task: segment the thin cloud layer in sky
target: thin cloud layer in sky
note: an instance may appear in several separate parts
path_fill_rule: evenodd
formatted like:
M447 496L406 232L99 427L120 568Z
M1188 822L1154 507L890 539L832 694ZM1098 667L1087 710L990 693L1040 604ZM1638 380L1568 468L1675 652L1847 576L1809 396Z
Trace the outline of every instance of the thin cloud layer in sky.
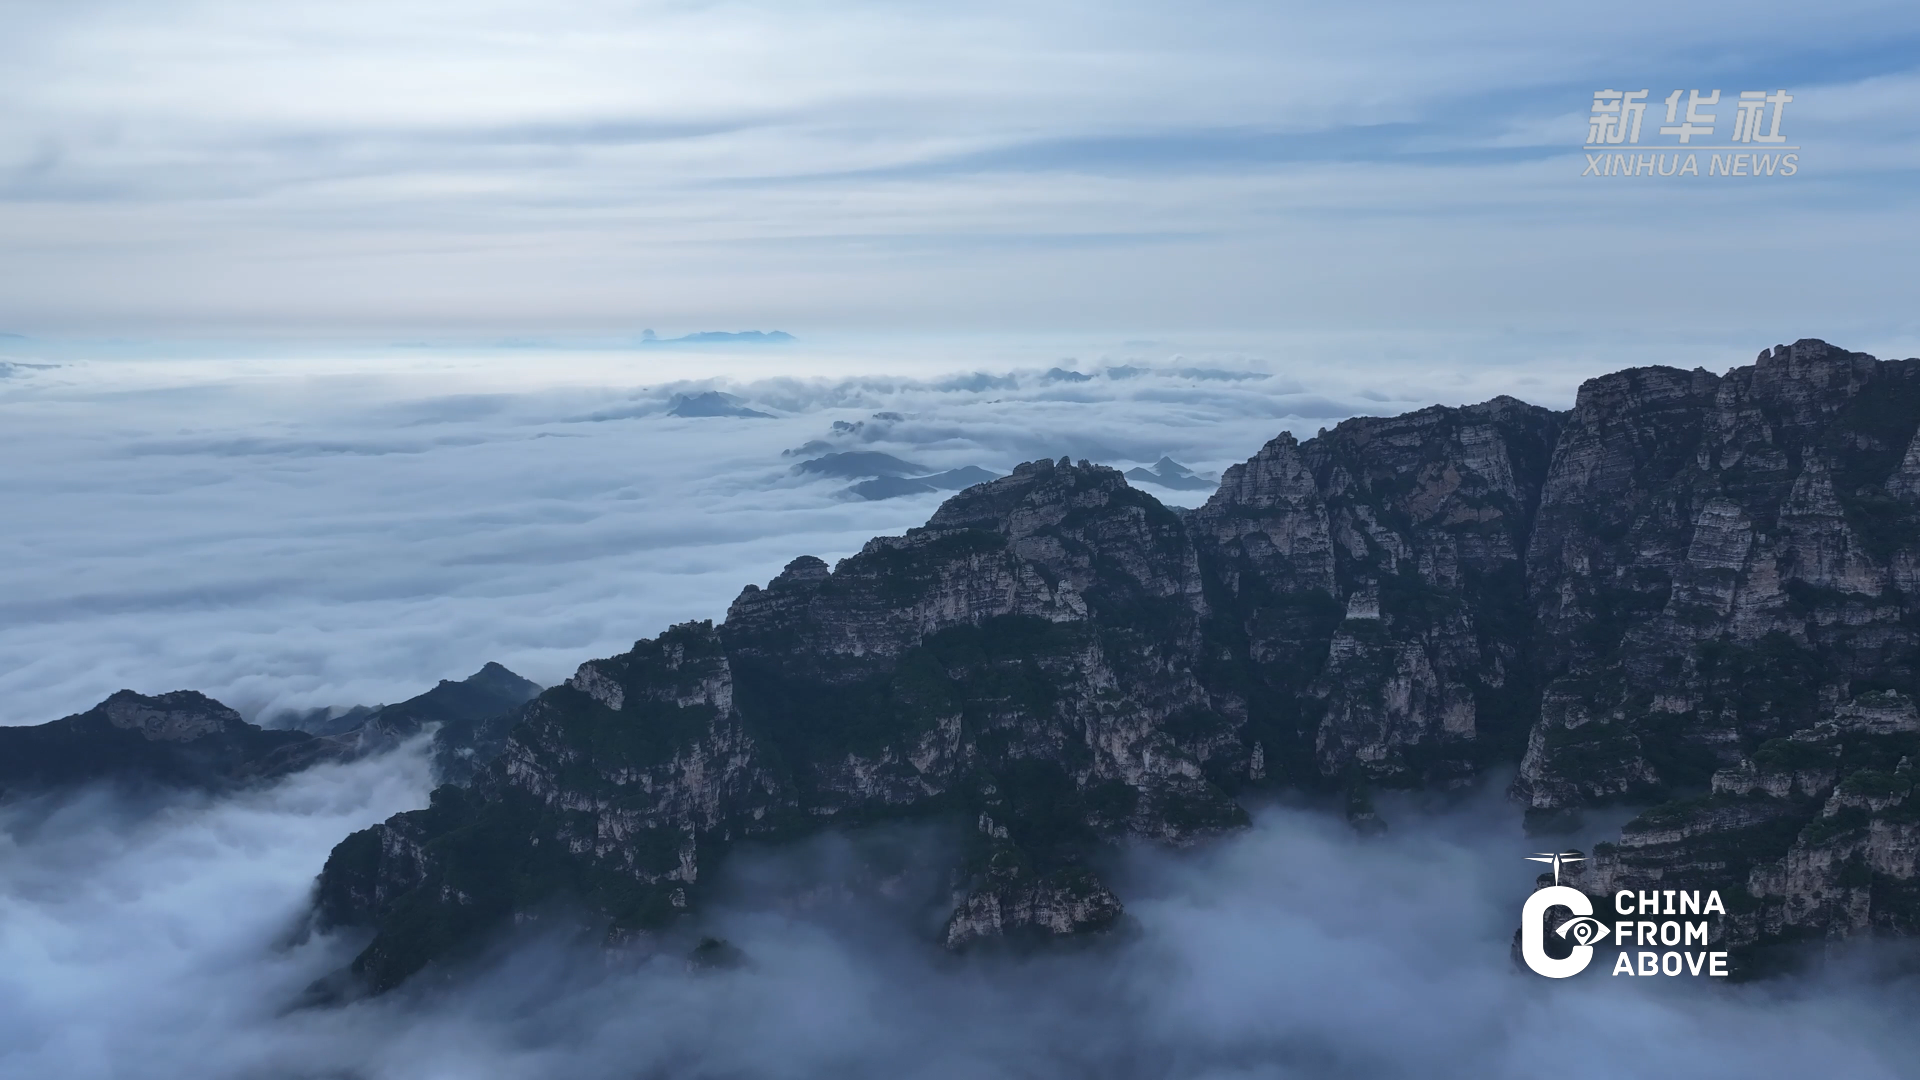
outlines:
M41 336L371 334L427 329L568 333L761 327L902 329L1427 328L1702 331L1843 336L1911 330L1920 80L1920 13L1911 4L1739 2L1605 6L1201 3L479 3L347 1L320 6L104 0L0 3L0 330ZM1653 87L1652 126L1667 87L1792 90L1785 128L1803 148L1798 176L1671 180L1580 177L1593 91Z

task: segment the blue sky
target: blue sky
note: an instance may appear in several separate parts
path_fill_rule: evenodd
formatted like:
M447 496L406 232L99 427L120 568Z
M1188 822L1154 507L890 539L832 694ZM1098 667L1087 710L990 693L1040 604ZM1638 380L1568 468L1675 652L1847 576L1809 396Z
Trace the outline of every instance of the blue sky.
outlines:
M1897 4L1370 5L1062 3L347 3L319 4L0 2L0 330L46 338L581 334L781 326L799 331L1316 330L1706 333L1753 346L1815 334L1867 348L1911 337L1920 133L1920 10ZM1593 90L1667 88L1788 89L1802 172L1792 179L1609 182L1578 176Z

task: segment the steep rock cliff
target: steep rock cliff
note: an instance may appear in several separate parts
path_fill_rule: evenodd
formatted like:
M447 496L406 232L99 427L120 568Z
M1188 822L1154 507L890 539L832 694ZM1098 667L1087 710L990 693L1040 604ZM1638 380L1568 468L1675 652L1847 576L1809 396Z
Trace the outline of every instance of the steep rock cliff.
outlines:
M1392 419L1357 418L1302 444L1283 433L1248 462L1228 470L1217 494L1188 520L1222 595L1222 634L1256 705L1255 730L1268 770L1298 781L1337 775L1400 783L1450 783L1465 780L1486 763L1515 756L1536 701L1524 563L1528 533L1560 421L1558 414L1505 397L1466 408L1431 408Z
M1843 700L1876 688L1911 690L1920 653L1915 567L1920 564L1920 504L1912 490L1920 407L1920 361L1881 362L1810 340L1764 352L1755 365L1718 376L1661 369L1628 370L1584 385L1553 460L1529 548L1529 588L1548 655L1545 692L1515 791L1542 812L1611 798L1649 799L1680 788L1698 788L1764 741L1811 727Z
M1243 820L1235 795L1259 784L1346 790L1357 824L1375 828L1367 787L1465 784L1493 764L1519 768L1513 791L1538 825L1597 802L1660 802L1595 859L1588 880L1625 886L1655 880L1737 890L1733 935L1749 940L1912 922L1907 730L1893 716L1916 691L1915 584L1920 577L1920 361L1886 362L1805 340L1722 376L1649 367L1590 380L1564 415L1509 399L1346 422L1303 443L1284 433L1227 474L1204 507L1176 514L1103 467L1041 460L954 496L921 528L876 540L836 566L802 556L766 586L743 590L721 625L687 624L580 671L536 700L470 787L438 790L431 806L348 838L330 858L317 892L325 920L377 930L355 968L379 988L546 904L581 904L617 939L663 926L696 905L715 861L735 842L910 815L942 815L972 826L944 939L954 948L1001 935L1046 937L1112 925L1121 905L1090 868L1089 855L1120 835L1182 842Z
M317 896L325 919L380 928L355 968L377 988L389 987L477 930L563 897L601 913L613 938L658 928L695 903L716 857L741 839L798 835L821 826L945 812L977 823L972 850L955 874L956 910L945 938L956 946L989 936L1068 933L1111 924L1120 904L1083 862L1100 839L1130 833L1178 841L1245 821L1223 783L1247 772L1233 696L1213 697L1195 673L1206 610L1198 555L1179 517L1106 467L1040 460L949 500L924 528L873 541L831 571L820 559L798 558L765 588L747 587L722 625L680 625L618 657L590 662L530 704L502 753L465 788L436 791L433 806L348 838L328 861Z

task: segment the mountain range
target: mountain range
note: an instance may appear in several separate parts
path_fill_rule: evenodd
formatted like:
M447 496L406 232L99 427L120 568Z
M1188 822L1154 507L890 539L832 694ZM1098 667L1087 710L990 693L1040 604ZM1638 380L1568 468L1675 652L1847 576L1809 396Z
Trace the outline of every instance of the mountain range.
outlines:
M1595 806L1645 808L1567 879L1582 889L1718 889L1728 899L1714 939L1752 973L1783 943L1913 931L1920 922L1920 802L1912 798L1920 720L1920 360L1887 361L1804 339L1726 373L1640 367L1588 380L1567 412L1510 399L1347 421L1304 442L1284 432L1225 474L1204 506L1173 510L1102 465L1040 459L953 495L920 527L877 539L835 565L801 555L765 586L746 585L720 621L675 625L474 727L477 734L428 805L347 837L331 853L315 887L317 921L369 935L347 977L376 992L473 951L513 925L563 912L614 945L663 941L706 902L718 866L737 846L906 819L960 822L968 839L951 867L952 905L937 938L955 951L1100 932L1124 920L1124 902L1101 876L1102 852L1126 837L1184 845L1246 824L1245 800L1285 788L1343 798L1363 832L1384 827L1369 797L1378 788L1467 789L1502 776L1535 832L1567 830ZM116 698L62 727L60 738L170 740L235 730L204 701ZM245 732L234 775L258 775L289 751Z
M862 479L846 489L846 493L870 501L943 490L956 491L995 479L1000 475L974 465L936 472L925 466L878 451L846 451L826 454L800 463L791 470L797 474Z
M0 803L96 783L152 792L184 788L219 792L274 779L323 762L349 760L392 748L433 725L436 776L450 781L470 778L476 760L489 760L502 749L514 712L542 688L493 662L463 681L443 680L429 691L393 705L284 714L270 727L248 723L234 710L193 690L147 695L123 689L88 711L37 726L0 726Z
M660 338L651 330L645 330L639 344L645 347L699 346L710 345L770 345L790 343L795 340L794 336L784 331L740 331L736 332L712 331L691 333L675 338Z
M707 391L693 394L674 394L669 402L668 415L679 417L697 417L770 418L771 414L748 407L736 396L717 391Z
M1130 481L1138 483L1148 483L1172 490L1213 490L1217 485L1217 480L1201 476L1167 456L1163 456L1152 466L1129 469L1123 475Z
M952 497L922 527L874 540L835 566L803 555L766 586L746 586L721 623L685 623L580 670L529 703L498 757L418 810L347 838L328 860L316 894L322 920L374 931L353 972L379 990L565 898L612 942L645 940L699 908L716 864L734 845L910 816L966 821L971 844L954 867L954 906L940 937L949 948L1104 930L1122 918L1122 903L1098 874L1098 851L1123 836L1184 844L1246 822L1242 799L1266 787L1345 792L1358 824L1378 826L1365 793L1376 786L1465 788L1505 769L1534 829L1553 830L1606 803L1649 805L1580 875L1589 887L1721 888L1732 900L1719 939L1731 948L1914 927L1920 822L1910 804L1920 604L1920 360L1885 362L1806 339L1722 375L1652 366L1589 380L1566 413L1510 399L1348 421L1304 443L1284 432L1226 475L1204 507L1176 513L1104 466L1042 459Z

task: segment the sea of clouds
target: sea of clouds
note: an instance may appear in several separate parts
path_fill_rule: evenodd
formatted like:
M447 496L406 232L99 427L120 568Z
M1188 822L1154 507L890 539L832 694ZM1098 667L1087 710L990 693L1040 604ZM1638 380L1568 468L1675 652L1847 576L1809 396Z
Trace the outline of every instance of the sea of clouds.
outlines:
M686 961L689 934L654 951L614 952L529 926L446 979L423 975L390 996L333 1006L303 1005L305 987L348 962L361 939L304 933L311 877L337 837L424 798L428 773L418 744L374 760L320 768L224 801L189 800L139 815L99 793L0 813L0 1076L453 1080L480 1078L1050 1078L1615 1077L1624 1075L1872 1078L1908 1076L1920 1040L1909 1023L1920 997L1914 981L1853 955L1803 979L1737 986L1703 979L1625 980L1597 968L1562 984L1517 970L1508 949L1535 866L1517 857L1532 848L1495 786L1449 805L1384 804L1394 828L1385 838L1359 839L1337 815L1296 805L1259 808L1252 830L1183 852L1140 846L1117 855L1109 871L1130 909L1126 927L1105 942L1036 956L947 956L932 941L921 899L938 890L939 829L827 837L787 850L744 853L725 869L727 902L692 931L721 935L741 952L735 965L701 969Z
M1364 342L1334 339L1269 350L1186 343L879 343L752 350L439 348L294 353L43 347L16 341L0 352L0 506L0 724L39 724L89 707L114 691L201 690L255 718L288 709L394 702L495 660L545 685L683 619L719 619L744 584L765 582L798 554L835 560L926 520L943 494L867 502L844 495L850 481L794 475L795 463L826 449L883 451L938 470L973 465L1004 473L1023 460L1064 455L1129 468L1167 456L1214 476L1286 429L1304 438L1347 417L1482 400L1503 392L1566 408L1580 379L1622 364L1622 356L1438 341ZM728 391L767 419L669 416L675 394ZM1703 349L1691 359L1722 367L1745 358ZM1167 502L1197 504L1208 493L1155 490Z
M746 959L736 967L693 969L683 940L616 954L531 925L452 980L421 979L384 999L303 1007L305 988L350 960L360 939L308 931L309 890L331 847L351 831L425 802L431 776L419 745L219 800L184 796L155 807L92 791L0 811L0 1076L257 1078L858 1077L1910 1076L1916 988L1887 964L1844 955L1815 976L1751 986L1593 976L1556 984L1515 970L1508 942L1537 865L1498 784L1449 806L1383 803L1393 831L1362 841L1337 816L1299 805L1258 807L1252 830L1187 852L1130 848L1106 868L1131 913L1124 931L1091 948L1035 957L948 957L929 942L942 911L940 829L826 838L788 850L743 853L724 868L732 898L688 933L724 936ZM496 659L544 683L680 619L721 617L736 591L805 552L833 559L925 520L941 494L868 502L846 497L846 480L796 476L791 451L815 440L948 468L1069 455L1125 467L1168 456L1216 475L1283 429L1305 437L1346 417L1514 394L1564 408L1582 377L1651 357L1476 349L1474 363L1326 343L1285 353L1134 342L1095 349L923 354L889 348L843 354L838 371L809 355L483 349L328 355L127 357L18 351L0 379L0 496L11 511L0 546L0 720L33 724L87 707L115 689L200 689L258 716L283 708L396 700ZM670 417L675 394L725 390L769 419ZM1207 492L1153 492L1191 506Z

